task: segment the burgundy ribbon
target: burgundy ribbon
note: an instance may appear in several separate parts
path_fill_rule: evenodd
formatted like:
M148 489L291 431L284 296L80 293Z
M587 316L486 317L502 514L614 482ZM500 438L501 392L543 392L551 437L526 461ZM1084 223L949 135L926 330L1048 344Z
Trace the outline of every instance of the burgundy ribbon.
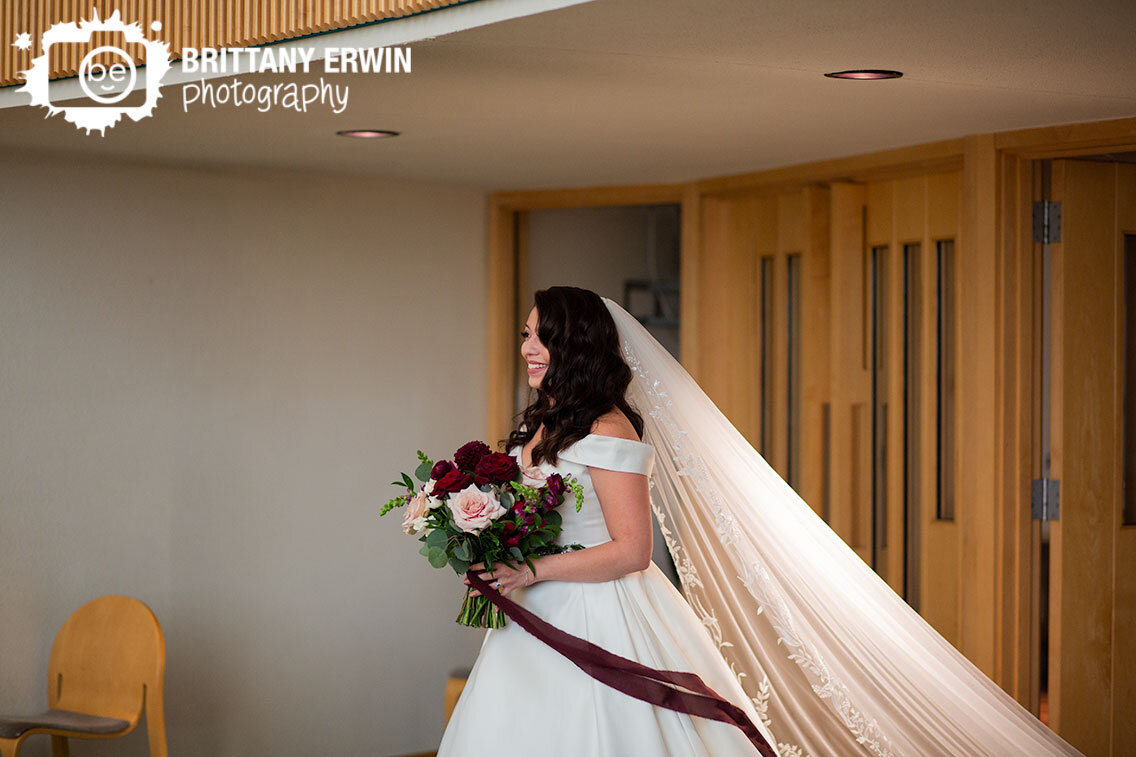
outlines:
M717 694L697 674L677 671L657 670L610 652L586 640L568 633L550 624L496 591L472 569L466 574L472 586L508 617L534 636L564 656L595 679L637 699L672 710L728 723L738 727L755 746L763 757L776 757L776 753L743 711Z

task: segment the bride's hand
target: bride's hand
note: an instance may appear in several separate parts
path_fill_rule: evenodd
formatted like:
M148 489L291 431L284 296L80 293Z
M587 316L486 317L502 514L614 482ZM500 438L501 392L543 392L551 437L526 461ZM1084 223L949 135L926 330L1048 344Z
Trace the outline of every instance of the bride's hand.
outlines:
M496 562L491 570L486 570L484 563L479 562L471 565L470 569L477 571L480 578L488 582L502 595L506 595L515 589L529 586L533 583L534 575L526 564L520 563L517 569L511 568L507 564ZM471 589L470 596L479 596L480 592L475 589ZM462 580L467 585L471 585L468 576Z

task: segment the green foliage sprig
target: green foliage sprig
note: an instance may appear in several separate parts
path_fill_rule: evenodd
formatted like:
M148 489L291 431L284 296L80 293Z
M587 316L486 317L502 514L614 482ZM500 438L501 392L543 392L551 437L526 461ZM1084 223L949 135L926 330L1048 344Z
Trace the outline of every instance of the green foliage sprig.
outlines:
M413 495L409 494L405 494L393 498L383 505L382 509L380 511L380 516L385 514L395 507L403 506L409 502Z
M576 513L581 510L584 499L584 494L582 485L579 481L572 477L565 477L565 481L569 489L574 493L576 502Z

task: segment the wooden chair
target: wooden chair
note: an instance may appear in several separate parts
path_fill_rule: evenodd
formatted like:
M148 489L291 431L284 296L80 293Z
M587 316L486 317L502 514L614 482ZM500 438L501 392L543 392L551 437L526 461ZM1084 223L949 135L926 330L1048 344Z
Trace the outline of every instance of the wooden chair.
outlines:
M68 738L115 738L131 733L145 714L151 757L167 757L163 704L163 687L165 648L161 627L151 610L138 600L122 596L105 596L87 603L68 619L56 637L50 654L48 688L49 710L37 716L17 719L0 717L0 757L16 757L24 739L37 734L51 735L53 757L68 757Z
M471 668L459 668L452 671L449 678L446 682L444 694L444 706L445 722L448 723L471 672Z

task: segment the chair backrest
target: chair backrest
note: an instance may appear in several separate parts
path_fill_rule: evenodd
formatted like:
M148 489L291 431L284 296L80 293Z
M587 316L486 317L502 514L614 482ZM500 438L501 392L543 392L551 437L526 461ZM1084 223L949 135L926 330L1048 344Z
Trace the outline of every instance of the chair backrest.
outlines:
M136 724L142 712L145 689L160 694L164 674L165 648L161 627L152 611L139 600L123 596L105 596L86 603L65 622L53 643L49 666L49 707L117 718Z

